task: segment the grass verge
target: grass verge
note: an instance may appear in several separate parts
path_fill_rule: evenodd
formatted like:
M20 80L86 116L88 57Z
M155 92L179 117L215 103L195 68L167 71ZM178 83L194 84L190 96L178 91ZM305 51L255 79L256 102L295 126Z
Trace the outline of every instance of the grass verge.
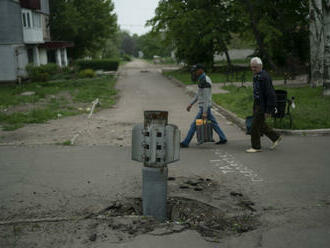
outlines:
M22 86L12 85L0 86L0 123L4 131L10 131L22 127L26 124L33 123L43 123L49 120L83 113L88 111L86 107L91 106L92 101L98 98L101 104L99 108L107 108L112 106L115 102L115 97L117 92L114 88L115 82L115 78L111 76L97 77L99 78L71 80L61 80L48 82L34 83L27 83ZM30 96L23 96L22 93L28 91L35 92Z
M253 77L253 75L249 68L247 67L238 66L234 67L233 71L228 71L226 66L222 66L218 67L214 67L216 68L212 71L206 73L211 79L213 83L223 83L236 82L240 82L244 81L245 82L250 81ZM180 81L186 85L189 85L194 84L191 80L191 76L190 72L186 69L179 69L181 70L167 71L163 72L164 75L169 77L173 77ZM271 72L271 77L272 75L273 80L282 80L284 76L277 74Z
M288 98L295 97L295 102L296 108L290 110L293 120L293 125L292 129L315 129L330 128L330 97L322 96L322 87L312 88L308 86L299 88L290 88L281 86L274 89L280 89L288 91ZM243 118L252 114L253 96L251 87L243 88L238 88L234 86L226 86L223 88L231 92L228 94L214 94L213 97L214 102L235 113L240 117ZM272 119L267 120L269 124L276 128L289 129L289 120L288 116L285 116L282 121L277 121L275 124Z

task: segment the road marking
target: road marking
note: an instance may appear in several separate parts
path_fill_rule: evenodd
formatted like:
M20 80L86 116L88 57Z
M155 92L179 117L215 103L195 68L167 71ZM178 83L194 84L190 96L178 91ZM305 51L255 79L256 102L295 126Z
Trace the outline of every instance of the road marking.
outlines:
M220 150L216 149L215 151L214 149L214 153L217 157L217 159L208 160L212 166L216 166L223 174L232 173L238 173L247 177L253 182L260 182L264 181L258 174L251 169L237 161L235 159L232 155L225 151Z

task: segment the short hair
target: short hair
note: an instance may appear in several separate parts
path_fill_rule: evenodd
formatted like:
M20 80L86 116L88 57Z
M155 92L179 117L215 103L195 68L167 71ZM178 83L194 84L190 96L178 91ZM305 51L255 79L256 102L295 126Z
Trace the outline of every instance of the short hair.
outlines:
M250 60L250 64L251 64L255 63L259 65L263 65L262 60L258 57L254 57Z

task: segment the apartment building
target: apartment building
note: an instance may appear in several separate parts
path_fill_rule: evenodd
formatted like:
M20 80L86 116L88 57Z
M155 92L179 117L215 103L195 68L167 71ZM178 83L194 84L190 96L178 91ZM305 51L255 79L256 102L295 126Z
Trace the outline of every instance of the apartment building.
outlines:
M30 63L38 66L44 64L51 63L55 63L62 67L68 65L67 48L73 46L71 42L56 41L52 41L49 29L49 15L50 13L48 0L0 0L0 82L16 81L27 76L25 69L26 65Z

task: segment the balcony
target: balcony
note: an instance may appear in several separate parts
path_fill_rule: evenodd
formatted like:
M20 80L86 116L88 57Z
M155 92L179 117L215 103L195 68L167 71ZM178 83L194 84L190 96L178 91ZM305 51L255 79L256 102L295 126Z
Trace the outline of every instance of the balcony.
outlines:
M22 15L23 33L24 43L31 44L37 44L42 43L44 42L43 35L43 28L41 22L41 14L35 12L28 9L23 9L22 11Z
M44 43L43 36L43 30L40 28L23 28L24 43L29 44L37 44Z
M39 10L41 9L41 5L40 0L20 0L21 7L23 8L35 10Z

